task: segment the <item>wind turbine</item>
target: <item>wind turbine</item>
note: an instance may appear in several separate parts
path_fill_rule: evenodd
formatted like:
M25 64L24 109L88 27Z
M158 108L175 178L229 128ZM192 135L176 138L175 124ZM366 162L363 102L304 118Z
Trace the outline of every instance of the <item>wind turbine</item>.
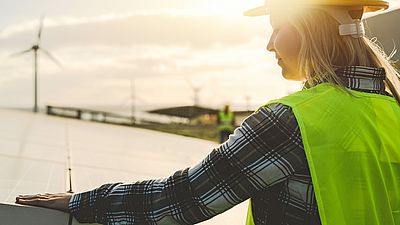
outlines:
M191 80L190 79L186 79L186 80L192 89L194 93L194 106L198 106L200 105L200 101L199 94L202 89L203 89L204 85L204 84L199 86L195 86Z
M250 94L246 94L245 96L246 104L246 110L249 111L250 111L251 103L251 98Z
M136 123L136 117L135 119L136 110L135 97L136 99L135 92L136 94L135 83L134 79L132 76L130 85L131 95L131 123L134 124Z
M33 112L37 113L38 111L38 103L37 105L38 100L38 96L37 92L38 82L37 76L38 72L38 52L39 50L49 57L55 64L61 67L61 63L48 51L40 46L43 27L44 16L42 15L40 19L38 32L37 39L36 43L31 47L28 49L11 55L12 57L22 55L29 52L33 51L34 55L34 105Z
M132 76L130 80L130 95L126 97L118 107L129 105L130 109L130 115L132 124L134 124L138 122L136 112L140 111L137 106L137 102L141 102L143 104L148 104L145 100L139 97L136 93L137 92L135 78Z

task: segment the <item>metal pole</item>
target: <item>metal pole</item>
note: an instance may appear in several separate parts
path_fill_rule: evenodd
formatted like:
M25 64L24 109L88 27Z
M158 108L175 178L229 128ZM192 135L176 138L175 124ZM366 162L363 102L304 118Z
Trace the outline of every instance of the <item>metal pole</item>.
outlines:
M67 160L68 173L69 189L67 192L72 194L73 192L74 194L72 187L72 175L71 158L70 148L69 139L69 133L68 124L66 124L65 135L66 142ZM72 225L73 220L73 216L70 212L69 214L68 225Z
M36 113L38 112L37 97L37 79L38 81L37 76L37 49L34 49L34 107L33 111Z
M71 154L69 140L69 128L67 122L65 128L65 132L66 148L67 159L66 164L67 162L68 171L68 175L67 173L69 185L69 190L66 192L71 193L73 193L72 184L72 173L71 158Z
M131 91L131 122L133 126L136 122L135 114L136 110L135 105L136 104L135 99L135 85L134 78L131 78L131 86L130 84L131 88L130 87Z

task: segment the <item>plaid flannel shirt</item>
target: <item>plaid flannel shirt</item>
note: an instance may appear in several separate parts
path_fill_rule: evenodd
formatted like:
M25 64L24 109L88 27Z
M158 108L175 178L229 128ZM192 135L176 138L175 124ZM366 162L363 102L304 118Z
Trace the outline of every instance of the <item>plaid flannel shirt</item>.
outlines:
M253 215L255 224L267 224L306 225L320 224L317 205L299 128L295 117L290 107L280 104L274 104L265 106L247 118L234 132L227 141L214 150L201 162L194 167L181 170L164 179L140 181L133 183L122 183L106 184L96 189L83 193L73 195L69 203L70 211L79 222L96 222L104 224L194 224L208 219L231 208L235 205L247 199L252 198ZM388 95L384 89L385 71L381 68L355 67L346 67L336 71L346 86L354 90Z

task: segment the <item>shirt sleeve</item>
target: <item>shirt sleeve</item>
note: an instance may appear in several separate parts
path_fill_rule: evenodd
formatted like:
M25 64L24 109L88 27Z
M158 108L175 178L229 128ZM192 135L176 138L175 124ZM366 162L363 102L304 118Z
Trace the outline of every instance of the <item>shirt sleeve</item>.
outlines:
M116 183L104 185L91 191L73 195L69 203L70 211L79 222L96 222L106 224L192 224L201 222L227 210L237 204L249 198L256 193L266 189L275 184L283 181L298 170L303 170L306 165L303 151L300 155L298 149L304 150L297 122L290 107L280 104L272 104L264 107L250 116L230 135L229 140L215 149L201 162L193 167L178 171L169 177L164 179L142 181L129 184Z

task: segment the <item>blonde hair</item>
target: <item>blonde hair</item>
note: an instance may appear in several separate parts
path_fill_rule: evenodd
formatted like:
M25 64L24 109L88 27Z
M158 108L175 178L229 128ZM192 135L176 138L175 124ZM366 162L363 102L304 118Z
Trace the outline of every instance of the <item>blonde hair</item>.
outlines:
M298 14L294 17L290 19L291 24L296 28L299 33L301 40L301 46L299 54L299 63L298 67L302 77L306 77L308 85L313 86L322 82L328 82L344 87L341 80L335 73L335 67L356 66L380 67L385 69L386 73L386 78L385 82L387 91L391 93L400 105L400 87L399 74L391 64L390 59L378 45L375 39L370 40L366 37L358 38L354 38L350 36L340 36L338 32L339 23L324 10L316 8L311 8L305 13Z

